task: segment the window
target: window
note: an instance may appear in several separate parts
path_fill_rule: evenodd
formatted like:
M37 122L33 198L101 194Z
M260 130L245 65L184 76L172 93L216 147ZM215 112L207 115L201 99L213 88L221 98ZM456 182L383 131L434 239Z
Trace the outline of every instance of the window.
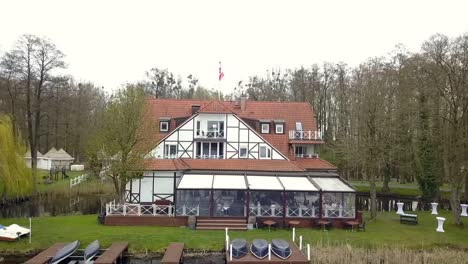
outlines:
M307 151L307 147L305 146L295 146L295 156L298 157L304 157L306 155Z
M169 122L167 121L160 121L160 132L167 132L169 129Z
M262 123L261 126L261 133L268 134L266 133L270 133L270 124L268 123Z
M303 131L302 123L300 122L296 122L296 131Z
M224 137L224 121L208 121L207 124L208 126L207 137Z
M196 147L196 158L209 159L223 159L224 157L224 143L220 142L197 142Z
M201 126L200 121L197 121L196 124L196 136L200 136L200 131L201 133L200 129L201 131Z
M177 158L177 145L173 144L166 144L165 147L165 153L164 157L167 158Z
M283 134L284 132L284 124L282 123L278 124L275 124L275 133L278 134Z
M239 156L239 158L247 158L248 156L248 151L247 147L240 147Z
M265 146L260 146L260 159L267 159L271 158L271 149L269 147Z

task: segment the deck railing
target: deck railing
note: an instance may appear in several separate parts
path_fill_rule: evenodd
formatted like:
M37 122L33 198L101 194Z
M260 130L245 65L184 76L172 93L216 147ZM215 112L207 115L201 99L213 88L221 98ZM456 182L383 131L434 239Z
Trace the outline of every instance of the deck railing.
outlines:
M317 208L313 206L308 207L304 206L296 207L291 207L287 206L286 209L286 217L318 217L319 213L319 208Z
M189 215L199 216L200 212L200 208L199 205L193 206L188 206L184 204L180 207L176 208L176 211L177 215L184 216L191 216Z
M289 133L289 139L292 140L322 140L322 136L320 131L310 131L312 130L304 131L290 130Z
M87 174L83 174L83 175L75 177L70 179L70 188L74 187L74 186L79 184L84 181L86 181L86 180L88 176Z
M133 204L120 204L110 203L106 205L106 215L120 215L125 216L129 215L136 216L148 215L157 216L174 216L174 207L171 205L159 205L153 204L149 205Z
M266 217L282 217L283 215L283 208L280 206L270 205L272 206L264 206L259 205L255 206L251 206L249 209L249 216Z
M323 216L326 218L354 218L355 216L355 208L354 208L336 207L324 206L323 211Z

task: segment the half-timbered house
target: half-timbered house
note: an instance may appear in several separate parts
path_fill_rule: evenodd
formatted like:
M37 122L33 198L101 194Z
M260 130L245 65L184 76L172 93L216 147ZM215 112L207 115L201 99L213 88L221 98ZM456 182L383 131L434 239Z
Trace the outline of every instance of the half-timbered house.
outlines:
M117 225L186 225L189 216L195 216L198 221L217 220L209 228L218 223L220 228L240 221L244 226L249 218L258 223L270 218L283 225L294 218L303 226L311 226L320 219L328 219L335 223L356 218L355 190L338 176L336 167L318 156L317 148L324 143L321 133L317 129L315 113L309 103L297 102L270 102L254 101L241 98L237 101L152 99L150 103L153 121L158 123L157 142L151 152L142 177L127 184L123 204L108 204L106 210L106 224ZM229 222L222 224L223 219Z

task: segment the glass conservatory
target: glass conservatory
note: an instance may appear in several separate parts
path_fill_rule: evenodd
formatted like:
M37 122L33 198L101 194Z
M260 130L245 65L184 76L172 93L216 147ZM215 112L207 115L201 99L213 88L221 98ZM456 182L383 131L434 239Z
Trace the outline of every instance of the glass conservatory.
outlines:
M355 190L338 177L281 176L245 175L231 175L185 174L182 178L177 187L175 203L176 211L176 216L186 216L191 215L213 217L245 217L249 216L264 217L321 218L354 218L356 214L355 203Z

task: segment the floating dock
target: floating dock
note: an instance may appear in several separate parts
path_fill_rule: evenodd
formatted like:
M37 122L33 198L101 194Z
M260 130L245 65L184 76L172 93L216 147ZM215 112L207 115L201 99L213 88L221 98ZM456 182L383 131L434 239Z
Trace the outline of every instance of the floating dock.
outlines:
M117 263L117 260L122 258L124 253L127 252L128 248L128 242L120 242L116 243L112 243L112 245L101 255L94 261L94 264L112 264Z
M58 251L68 244L69 243L57 243L45 250L40 253L26 262L24 263L27 264L44 264L49 263L49 262Z
M231 264L259 264L263 263L274 264L308 264L309 262L303 252L301 252L294 242L290 242L290 247L292 251L291 256L287 259L283 259L279 258L272 253L271 254L271 260L268 260L268 256L263 259L258 259L249 251L246 256L237 259L233 257L231 261L229 251L226 251L226 263ZM250 243L248 243L248 248L250 248Z
M166 250L161 262L161 264L176 264L183 263L183 257L184 243L171 243Z

